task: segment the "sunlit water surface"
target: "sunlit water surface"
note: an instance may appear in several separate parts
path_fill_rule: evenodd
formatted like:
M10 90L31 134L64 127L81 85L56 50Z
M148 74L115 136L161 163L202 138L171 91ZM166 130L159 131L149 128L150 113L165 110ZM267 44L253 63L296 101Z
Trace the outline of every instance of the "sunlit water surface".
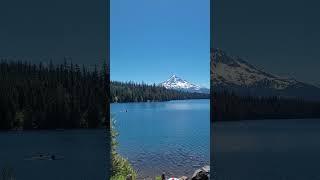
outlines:
M209 165L210 157L209 155L210 151L210 129L209 110L210 112L209 100L183 100L179 101L160 102L140 103L126 103L112 104L111 107L116 120L116 127L120 135L118 136L120 154L129 159L133 166L138 171L139 177L153 177L164 172L168 175L180 176L185 175L190 176L199 166Z

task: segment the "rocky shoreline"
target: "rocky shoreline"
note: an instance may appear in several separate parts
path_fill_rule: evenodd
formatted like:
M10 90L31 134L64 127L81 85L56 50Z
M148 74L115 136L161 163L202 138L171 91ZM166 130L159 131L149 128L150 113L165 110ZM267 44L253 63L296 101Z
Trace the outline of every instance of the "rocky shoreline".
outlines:
M166 175L164 173L162 174L160 179L155 178L157 179L155 180L209 180L210 178L210 166L207 165L194 171L193 175L191 176L192 177L182 176L178 178L170 177L166 177ZM134 180L131 175L128 175L126 179L127 180ZM151 178L145 178L141 180L154 180Z

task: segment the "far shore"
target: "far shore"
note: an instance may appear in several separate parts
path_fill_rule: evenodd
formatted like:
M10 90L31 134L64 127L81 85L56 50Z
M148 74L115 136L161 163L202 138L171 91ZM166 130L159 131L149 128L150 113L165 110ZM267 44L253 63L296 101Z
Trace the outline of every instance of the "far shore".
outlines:
M127 103L125 104L130 103L148 103L163 102L177 101L181 101L194 100L210 100L210 96L209 98L205 98L193 99L174 99L170 100L156 101L140 101L134 102L130 101L126 102L110 102L110 104L123 104Z

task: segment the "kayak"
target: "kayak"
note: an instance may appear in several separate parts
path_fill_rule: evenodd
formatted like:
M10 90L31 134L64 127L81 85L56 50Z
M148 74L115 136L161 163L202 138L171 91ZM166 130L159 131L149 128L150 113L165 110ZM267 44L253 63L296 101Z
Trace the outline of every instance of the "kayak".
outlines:
M56 155L52 155L44 154L46 155L41 154L40 155L36 155L29 158L24 159L27 160L60 160L65 159L63 158L65 157Z

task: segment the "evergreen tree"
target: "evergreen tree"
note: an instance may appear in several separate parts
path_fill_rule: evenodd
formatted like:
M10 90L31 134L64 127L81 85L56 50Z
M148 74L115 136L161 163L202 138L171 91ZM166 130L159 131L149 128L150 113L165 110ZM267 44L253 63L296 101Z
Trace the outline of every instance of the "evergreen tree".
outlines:
M93 71L88 69L84 64L80 70L80 65L67 61L71 59L65 58L63 64L53 65L52 60L46 65L42 61L37 65L29 62L0 60L0 129L12 129L16 128L31 129L79 128L80 127L88 127L95 128L101 126L106 115L108 98L105 91L109 89L107 80L109 79L108 74L104 73L98 74L98 65ZM105 63L101 68L101 72L106 72L108 67Z

